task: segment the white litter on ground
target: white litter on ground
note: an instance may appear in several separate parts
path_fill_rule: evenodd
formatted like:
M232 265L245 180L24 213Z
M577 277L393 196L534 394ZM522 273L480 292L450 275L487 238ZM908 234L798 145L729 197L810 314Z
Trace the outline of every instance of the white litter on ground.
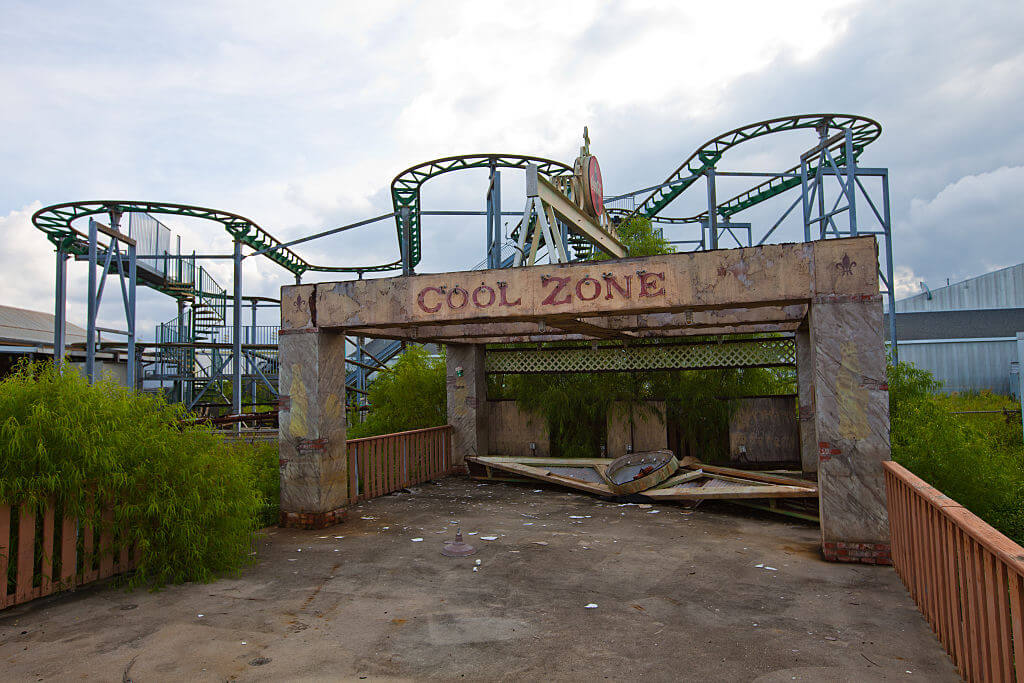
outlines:
M593 609L598 607L599 606L595 603L589 603L583 607L587 609Z
M492 541L497 540L498 536L480 536L481 540L483 540Z
M422 542L424 539L422 537L418 537L416 538L412 538L411 541L414 542Z
M333 538L337 539L341 539L345 537L343 536L336 536Z
M656 510L656 509L654 510L648 510L647 514L656 514L660 512L660 510Z

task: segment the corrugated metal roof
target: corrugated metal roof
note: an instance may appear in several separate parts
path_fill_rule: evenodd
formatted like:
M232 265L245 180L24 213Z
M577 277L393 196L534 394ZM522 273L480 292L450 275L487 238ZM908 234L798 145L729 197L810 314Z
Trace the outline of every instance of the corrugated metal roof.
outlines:
M932 290L930 300L927 293L918 294L896 302L896 312L1013 308L1024 307L1024 264L1019 264Z
M52 346L53 341L54 315L46 313L13 307L0 305L0 343L9 344L44 344ZM85 343L87 336L86 330L76 325L68 323L66 334L66 344Z

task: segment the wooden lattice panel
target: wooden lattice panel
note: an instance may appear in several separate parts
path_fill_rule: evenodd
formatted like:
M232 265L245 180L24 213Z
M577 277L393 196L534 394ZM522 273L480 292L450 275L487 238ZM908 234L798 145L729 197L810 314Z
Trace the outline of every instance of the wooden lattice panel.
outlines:
M488 350L485 361L486 373L527 373L594 372L687 369L796 366L796 347L794 338L772 339L744 340L690 344L643 345L624 347L581 347L577 348Z

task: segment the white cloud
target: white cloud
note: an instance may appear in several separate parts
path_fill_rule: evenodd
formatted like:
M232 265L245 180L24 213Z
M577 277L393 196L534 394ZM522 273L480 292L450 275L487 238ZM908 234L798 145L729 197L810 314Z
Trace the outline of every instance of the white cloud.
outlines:
M583 124L588 124L611 192L656 184L702 141L738 124L799 111L860 111L880 118L887 132L871 149L869 164L891 167L898 292L913 291L919 278L938 282L1018 261L1019 166L1024 140L1014 122L1020 109L1024 63L1018 39L1024 14L1004 7L962 13L956 3L758 2L684 3L654 0L575 2L305 3L301 12L286 4L216 2L130 5L102 14L93 7L16 4L4 15L1 68L0 155L8 172L0 189L1 230L20 239L1 250L0 302L34 301L39 309L52 309L52 248L26 221L38 205L100 196L174 201L220 208L245 215L285 240L390 211L389 182L398 171L428 158L492 150L572 159ZM482 259L483 220L426 218L423 271L457 269ZM380 262L397 258L394 225L384 223L296 248L312 262L337 265ZM424 208L483 209L481 176L463 172L433 181L424 189ZM801 144L795 139L746 145L728 160L729 169L787 167ZM230 241L219 226L167 219L183 235L184 250L229 252ZM246 293L272 294L292 277L263 259L246 260ZM172 317L174 305L166 296L144 293L146 323ZM520 208L519 179L511 171L503 176L505 209ZM668 213L702 209L701 189L696 188ZM223 285L231 281L228 263L209 265ZM70 305L78 316L82 288L75 280Z
M1024 234L1019 203L1021 190L1024 186L1024 166L1006 166L990 172L967 175L949 184L932 198L913 198L907 219L896 224L894 244L898 247L897 259L915 264L914 271L932 287L944 285L947 277L953 282L992 270L1016 264L1024 260Z

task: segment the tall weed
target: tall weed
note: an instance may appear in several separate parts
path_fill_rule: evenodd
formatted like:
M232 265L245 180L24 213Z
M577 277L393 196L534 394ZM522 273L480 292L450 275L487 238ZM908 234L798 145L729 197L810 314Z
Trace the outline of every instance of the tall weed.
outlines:
M64 513L85 519L91 510L94 524L100 524L98 510L113 506L119 539L140 549L142 559L131 582L155 584L212 580L217 574L239 568L250 556L252 534L264 500L255 486L254 468L245 459L226 457L222 440L208 426L181 424L186 413L180 405L168 405L162 398L133 392L107 379L91 386L75 372L59 373L51 363L21 364L0 386L0 503L40 503L52 496Z
M975 416L952 414L954 409L970 409L957 404L957 398L939 395L940 385L931 374L908 363L900 363L889 367L888 375L890 407L892 458L1017 542L1024 542L1024 449L1021 445L1019 423L1014 429L1000 416L995 424L976 421ZM1017 435L1013 442L1007 435Z

